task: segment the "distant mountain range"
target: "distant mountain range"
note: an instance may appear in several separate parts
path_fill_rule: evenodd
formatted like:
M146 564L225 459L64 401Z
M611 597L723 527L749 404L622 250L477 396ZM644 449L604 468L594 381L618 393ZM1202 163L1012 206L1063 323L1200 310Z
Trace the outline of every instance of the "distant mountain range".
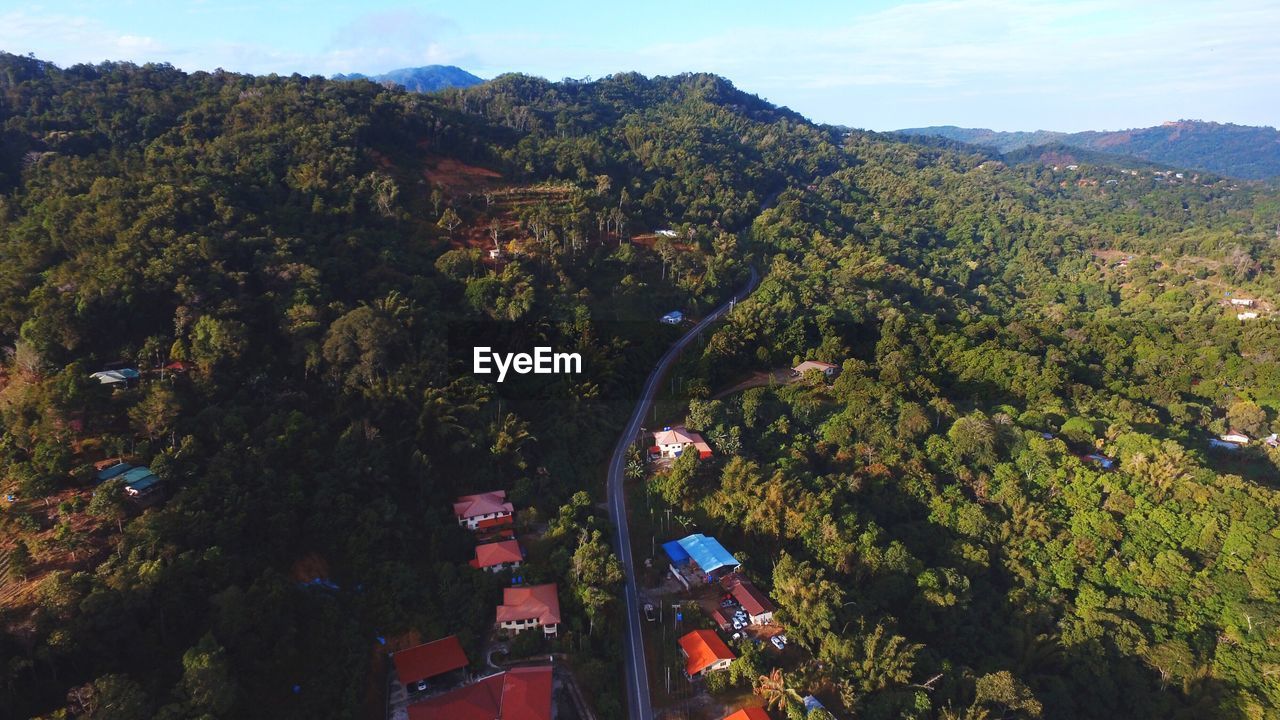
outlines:
M450 65L430 65L414 68L403 68L372 76L356 73L334 75L333 80L352 80L367 79L378 83L391 82L413 92L432 92L452 87L468 87L483 83L483 79L460 68Z
M1280 177L1280 133L1275 128L1247 126L1190 120L1181 120L1154 127L1116 131L1091 131L1072 133L1047 131L1009 132L951 126L939 126L898 130L901 135L942 137L947 139L991 148L1004 153L1045 145L1062 146L1112 155L1129 156L1156 163L1211 172L1244 179L1266 179Z

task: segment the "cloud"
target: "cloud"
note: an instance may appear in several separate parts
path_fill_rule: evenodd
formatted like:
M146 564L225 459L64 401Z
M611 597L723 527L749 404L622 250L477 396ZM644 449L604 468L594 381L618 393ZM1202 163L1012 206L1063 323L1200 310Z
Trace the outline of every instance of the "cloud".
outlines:
M403 9L365 14L336 31L327 45L319 61L329 72L349 72L353 67L367 73L374 73L403 67L456 62L468 54L459 47L466 45L455 22L446 17L410 9Z
M0 14L0 49L16 53L34 52L43 57L55 57L63 64L94 63L106 60L125 60L145 62L172 50L155 38L133 34L121 34L99 22L85 17L66 15L33 15L23 11L12 11Z

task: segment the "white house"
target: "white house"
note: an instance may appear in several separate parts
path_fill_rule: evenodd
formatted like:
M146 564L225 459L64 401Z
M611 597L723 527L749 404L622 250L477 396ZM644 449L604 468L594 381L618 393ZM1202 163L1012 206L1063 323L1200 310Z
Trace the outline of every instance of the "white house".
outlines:
M1237 319L1241 321L1250 320L1258 318L1258 313L1254 311L1249 311L1247 312L1242 312L1237 314Z
M504 588L504 603L497 607L495 625L510 634L517 634L525 630L541 626L545 636L554 637L558 634L558 625L561 619L557 588L556 584L541 584L543 585L512 587Z
M492 491L484 493L458 497L453 506L456 519L459 525L470 530L512 523L514 509L512 504L506 501L506 491Z
M712 454L711 449L699 434L689 431L683 426L665 427L662 431L654 432L654 445L651 449L651 455L656 448L656 453L659 457L672 458L679 456L685 449L692 446L697 450L701 459L709 458Z
M1229 303L1234 306L1251 307L1255 306L1255 300L1250 298L1232 298Z
M1250 441L1249 435L1234 429L1220 436L1220 439L1224 442L1236 444L1248 444Z
M821 370L826 377L833 377L837 371L838 367L834 364L811 360L807 360L792 368L791 373L793 377L799 377L812 370Z

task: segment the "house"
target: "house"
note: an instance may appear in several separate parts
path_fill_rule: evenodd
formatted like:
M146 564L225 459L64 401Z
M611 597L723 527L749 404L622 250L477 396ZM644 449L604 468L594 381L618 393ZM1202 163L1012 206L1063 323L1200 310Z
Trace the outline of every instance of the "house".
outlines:
M732 622L726 614L723 608L714 608L710 615L712 621L716 623L720 630L727 632L732 629Z
M1115 460L1104 455L1096 453L1092 453L1084 456L1084 459L1097 465L1104 469L1109 470L1113 468L1115 463Z
M429 681L436 685L444 684L451 680L460 680L468 663L466 655L458 639L454 634L444 638L412 647L392 654L391 657L398 681L408 688L416 687L420 683Z
M1277 433L1273 433L1263 440L1266 446L1274 448L1280 447L1280 437Z
M807 372L813 370L819 370L828 378L833 377L838 369L836 365L819 361L807 360L792 368L791 373L792 377L801 377Z
M674 325L678 325L682 323L684 319L683 312L676 310L678 311L672 311L662 316L661 321L663 324Z
M550 665L515 668L486 677L473 683L408 706L408 720L552 720L552 669Z
M471 567L497 573L505 570L517 568L522 564L524 557L522 549L517 541L513 539L499 542L478 545L475 549L475 557L470 561Z
M95 464L96 473L95 478L97 482L101 483L119 476L134 467L118 458L107 461L104 461L100 464Z
M699 534L692 534L679 540L664 543L663 548L671 561L670 570L684 584L682 571L691 566L699 572L708 580L736 571L741 565L716 539Z
M820 709L825 710L825 706L813 695L807 695L802 698L802 701L806 716L815 711Z
M495 624L501 629L513 635L535 627L542 627L545 636L552 637L557 635L560 616L557 587L554 583L538 585L504 588L504 597L503 604L497 607Z
M768 714L763 708L757 707L749 707L737 711L725 717L723 720L771 720Z
M713 630L702 629L691 632L679 638L678 642L682 653L686 659L686 676L690 678L700 677L705 673L727 669L736 656Z
M660 229L655 231L655 235L666 238L672 239L678 237L678 233L674 230L670 229Z
M698 433L691 432L681 425L672 427L666 427L661 431L654 433L654 446L657 450L659 457L672 458L679 457L685 449L691 446L697 450L700 459L706 459L712 456L712 451L710 447Z
M1250 320L1258 318L1259 314L1254 311L1248 311L1246 312L1242 312L1237 314L1237 319L1241 321Z
M1227 433L1220 436L1220 440L1224 442L1236 444L1247 444L1251 441L1248 435L1238 430L1231 429Z
M101 385L105 385L117 389L135 386L138 382L140 375L138 370L131 368L122 368L120 369L99 371L90 375L90 378L98 381Z
M119 463L98 472L96 477L99 482L117 478L123 481L125 493L129 496L135 498L146 496L158 489L162 481L146 467L136 467L123 463Z
M1248 298L1231 298L1230 304L1234 306L1251 307L1255 306L1255 300Z
M512 504L506 500L506 491L491 491L489 492L458 497L453 506L455 516L459 525L471 530L486 529L510 524L514 522L514 509Z
M735 574L728 577L725 582L729 585L729 591L747 613L750 623L754 625L763 625L771 623L776 609L766 594L759 590L754 584Z

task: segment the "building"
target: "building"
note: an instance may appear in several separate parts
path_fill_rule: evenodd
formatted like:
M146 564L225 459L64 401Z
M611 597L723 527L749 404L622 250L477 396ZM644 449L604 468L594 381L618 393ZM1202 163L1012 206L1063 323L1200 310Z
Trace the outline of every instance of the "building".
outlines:
M686 659L686 676L690 678L700 677L705 673L727 669L736 656L712 629L694 630L678 639L682 654Z
M1104 469L1109 470L1113 468L1115 464L1115 460L1104 455L1096 453L1083 456L1085 460L1093 463Z
M408 706L408 720L552 720L552 669L550 665L515 668L484 678L473 683Z
M392 654L391 658L397 675L398 681L409 689L414 689L419 683L428 682L438 686L452 680L462 680L468 660L457 636L451 635L444 638L412 647Z
M691 446L697 450L700 459L706 459L712 456L712 451L710 447L698 433L691 432L681 425L672 427L666 427L661 431L654 433L654 445L650 450L652 455L655 451L659 457L670 458L679 457L685 449Z
M506 491L491 491L489 492L458 497L453 506L455 516L459 525L470 530L487 529L513 524L514 520L514 509L512 504L506 500Z
M1259 314L1255 311L1248 311L1246 312L1242 312L1237 314L1237 319L1241 321L1250 320L1258 318Z
M1227 443L1238 444L1248 444L1251 440L1247 434L1237 430L1231 429L1227 433L1220 436L1220 440Z
M802 702L804 706L805 714L807 715L819 709L826 710L825 706L813 695L807 695L802 698Z
M1230 298L1230 304L1234 306L1249 307L1253 307L1255 304L1255 300L1248 298Z
M472 567L492 572L498 572L519 567L522 563L524 558L522 549L515 539L498 542L478 545L475 549L475 558L470 561Z
M716 539L699 534L692 534L684 538L664 543L662 547L670 560L670 570L675 577L688 587L690 580L710 581L736 571L741 565Z
M118 458L95 464L97 482L103 482L119 476L134 467Z
M731 631L733 627L732 622L726 614L724 608L714 608L710 614L711 620L716 623L720 630L726 632Z
M97 380L100 384L110 386L114 389L134 386L139 382L140 374L138 370L131 368L120 368L122 369L100 371L91 374L90 378Z
M132 497L141 497L150 494L159 488L161 480L146 467L137 467L128 470L119 476L124 482L124 487L126 494Z
M660 229L655 231L655 235L660 237L671 238L677 238L678 234L675 230L671 229Z
M836 365L819 361L807 360L792 368L791 374L794 378L802 376L807 372L814 370L819 370L828 378L833 377L838 369Z
M547 584L504 588L504 597L503 604L497 607L495 625L504 631L513 635L535 627L542 627L544 635L548 637L555 637L558 632L558 625L561 620L556 584Z
M1273 433L1263 440L1264 444L1269 447L1275 448L1280 447L1280 437L1277 433Z
M767 595L758 589L753 583L735 574L726 578L726 582L729 586L729 591L747 613L750 623L754 625L763 625L771 623L776 609Z
M684 319L683 313L680 311L672 311L662 316L661 321L662 323L672 325L678 325L682 323Z
M725 717L723 720L771 720L765 709L758 707L749 707L737 711Z

